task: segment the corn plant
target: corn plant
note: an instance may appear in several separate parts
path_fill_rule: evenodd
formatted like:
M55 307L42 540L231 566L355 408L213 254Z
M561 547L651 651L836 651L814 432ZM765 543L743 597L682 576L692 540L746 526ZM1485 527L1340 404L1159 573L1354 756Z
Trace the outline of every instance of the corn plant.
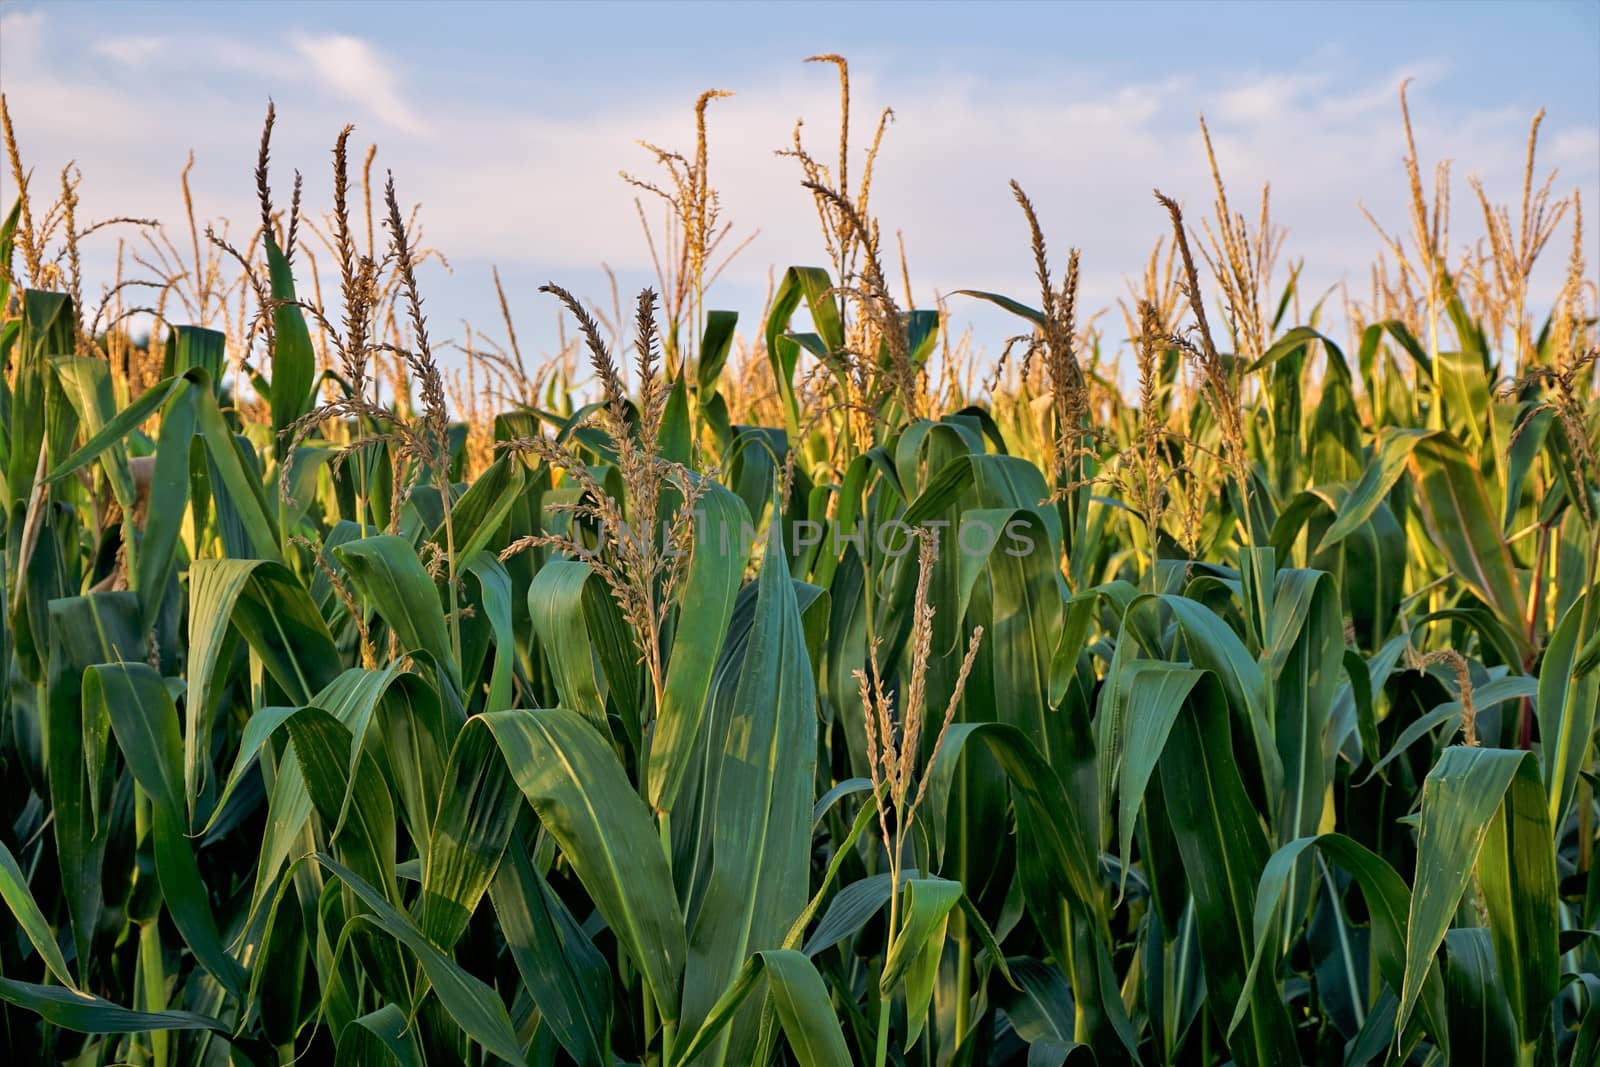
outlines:
M1079 254L1055 270L1030 197L1014 184L1038 294L963 293L1013 312L1020 329L976 390L941 309L897 297L868 192L883 122L851 186L848 64L823 55L840 72L845 114L837 161L790 149L816 202L830 264L784 270L749 341L736 341L738 315L706 305L717 227L701 96L693 159L664 150L673 249L626 324L552 284L544 292L577 325L574 346L530 374L497 276L507 342L466 352L482 389L463 399L432 339L416 274L428 255L391 179L351 185L347 128L335 146L331 213L319 222L272 200L269 116L256 174L262 217L247 242L194 227L194 293L167 288L202 321L139 338L82 300L72 179L56 209L35 211L7 115L19 199L0 230L4 741L0 746L0 1027L21 1062L686 1065L1592 1063L1600 1058L1600 907L1593 744L1600 691L1596 354L1577 201L1568 278L1542 330L1529 322L1531 262L1566 210L1531 192L1520 234L1480 189L1498 269L1453 269L1412 148L1413 238L1388 237L1402 273L1350 317L1354 359L1274 273L1281 237L1232 209L1214 157L1217 205L1199 231L1159 192L1149 221L1171 228L1124 308L1138 390L1127 396L1078 297ZM335 299L306 296L315 233ZM200 270L206 256L239 267L231 287ZM599 395L577 394L579 354Z

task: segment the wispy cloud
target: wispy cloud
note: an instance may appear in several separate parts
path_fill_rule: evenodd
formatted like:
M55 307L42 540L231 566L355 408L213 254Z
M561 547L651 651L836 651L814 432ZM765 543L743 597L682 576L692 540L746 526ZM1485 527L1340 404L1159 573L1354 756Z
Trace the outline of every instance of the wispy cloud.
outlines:
M332 93L367 110L381 123L411 134L425 134L426 126L405 102L399 89L397 77L388 61L363 39L348 35L314 35L295 34L290 39L294 52L308 64L314 77Z
M144 67L159 61L169 54L167 39L158 35L137 34L125 36L101 38L92 44L92 51L129 67Z

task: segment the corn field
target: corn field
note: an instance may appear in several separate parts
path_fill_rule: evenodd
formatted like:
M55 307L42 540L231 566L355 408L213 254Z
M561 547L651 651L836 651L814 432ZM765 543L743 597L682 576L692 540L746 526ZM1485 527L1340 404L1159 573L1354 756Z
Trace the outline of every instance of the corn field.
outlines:
M268 112L248 229L77 217L79 175L29 171L24 124L3 121L16 198L0 230L0 504L4 505L0 757L0 1036L17 1064L604 1065L1531 1064L1600 1063L1600 886L1594 739L1600 690L1600 386L1582 206L1537 173L1535 118L1521 196L1503 207L1475 185L1484 239L1450 248L1447 175L1430 192L1401 95L1410 217L1375 221L1371 295L1303 293L1267 204L1239 211L1216 159L1208 213L1158 191L1145 221L1167 232L1107 320L1078 305L1079 253L1052 258L1029 196L1014 183L1016 249L1038 275L1035 292L966 291L915 307L904 253L881 229L868 193L885 123L821 156L795 136L788 153L817 210L822 265L782 269L763 308L720 310L712 283L739 243L714 190L706 92L691 150L652 149L655 175L634 178L659 278L630 308L590 303L558 286L498 299L505 318L451 346L430 337L420 218L341 131L330 178L274 171ZM572 334L550 355L523 354L514 319L561 308ZM978 301L1012 313L1017 336L976 339L951 325ZM79 246L115 237L117 276L82 278ZM1558 290L1532 291L1539 256L1557 264Z

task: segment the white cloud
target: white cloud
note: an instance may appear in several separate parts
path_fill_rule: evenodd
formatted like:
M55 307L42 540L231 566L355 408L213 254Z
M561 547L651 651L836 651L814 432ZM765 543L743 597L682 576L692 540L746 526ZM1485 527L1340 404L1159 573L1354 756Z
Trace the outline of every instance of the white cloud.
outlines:
M1592 128L1571 127L1559 130L1550 142L1550 162L1561 168L1565 177L1558 177L1557 187L1592 176L1596 160L1600 160L1600 132Z
M1217 117L1238 122L1260 124L1282 120L1287 115L1299 109L1307 99L1325 90L1332 82L1326 75L1259 75L1220 93Z
M124 65L132 67L146 66L160 58L166 53L166 39L155 35L131 35L122 37L106 38L94 42L92 46L93 51Z
M308 63L314 76L332 92L366 109L381 122L408 133L417 134L425 131L424 125L402 98L395 75L386 62L368 43L357 37L345 35L296 35L290 39L295 52Z

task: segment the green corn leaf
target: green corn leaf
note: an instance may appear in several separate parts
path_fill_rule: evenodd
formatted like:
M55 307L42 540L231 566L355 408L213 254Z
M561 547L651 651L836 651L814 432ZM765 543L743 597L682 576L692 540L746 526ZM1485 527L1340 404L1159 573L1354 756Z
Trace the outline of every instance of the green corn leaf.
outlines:
M77 986L53 932L30 891L26 877L11 851L0 841L0 893L18 926L41 957L50 973L68 990L77 991Z
M183 780L183 751L176 707L161 676L145 664L133 663L90 667L84 674L83 697L86 715L92 707L106 715L139 786L149 795L153 809L153 833L157 872L169 914L198 960L235 997L241 997L245 983L244 971L224 947L215 922L212 904L187 833Z
M1419 505L1431 536L1456 574L1495 614L1515 642L1520 653L1526 655L1526 636L1522 620L1523 593L1509 546L1504 539L1477 466L1463 447L1447 434L1435 434L1418 441L1409 459L1417 484Z
M875 820L877 809L873 803L862 806L824 874L821 885L791 926L782 944L783 949L799 949L806 930L828 895L852 849ZM870 886L879 884L869 877L840 890L834 901L855 886L863 886L852 894L865 898L848 907L840 906L847 912L860 912L870 908L873 915L882 903L872 907L870 898L880 892ZM827 946L822 922L805 943L806 955L813 955ZM841 914L840 919L828 929L843 928L847 937L854 919L851 914ZM882 885L882 902L888 901L887 880L885 875ZM829 912L833 911L835 904L830 902ZM864 925L870 915L860 920Z
M842 888L834 895L810 936L806 939L803 950L807 956L814 957L857 933L883 910L890 900L890 875L884 873L855 881Z
M1179 712L1196 684L1204 675L1199 671L1177 667L1171 664L1134 662L1121 683L1125 696L1120 713L1126 738L1118 748L1118 804L1119 854L1123 860L1120 890L1125 891L1128 866L1132 858L1132 842L1138 816L1144 802L1146 788L1153 775Z
M59 385L76 412L83 434L92 442L118 417L110 364L104 360L81 356L61 356L51 360ZM119 440L109 442L102 465L116 500L126 511L135 507L135 491L126 451ZM60 476L53 470L47 480L53 484L59 482ZM165 398L159 384L153 388L159 401ZM135 427L128 425L129 433Z
M713 1000L754 952L778 947L796 915L805 907L816 746L816 691L796 590L786 565L780 523L771 525L748 630L740 632L742 652L732 645L713 683L715 708L706 723L706 781L701 787L701 809L712 861L690 935L683 1015L687 1024L696 1024L712 1010ZM724 1054L741 1063L754 1036L754 1012L734 1026Z
M316 358L302 309L295 304L296 297L291 265L271 233L262 238L267 258L272 301L273 337L270 397L274 437L283 448L288 444L283 432L309 410L314 398Z
M1378 974L1389 990L1397 991L1403 986L1412 895L1402 879L1386 861L1349 836L1333 833L1297 839L1281 847L1265 865L1256 895L1252 925L1256 947L1243 992L1227 1030L1230 1037L1246 1016L1254 984L1275 970L1274 964L1281 941L1272 935L1280 920L1292 876L1303 856L1315 848L1335 863L1360 885L1370 917L1371 947ZM1435 1036L1444 1030L1444 992L1438 968L1431 968L1423 979L1420 1006Z
M184 775L191 816L197 815L196 802L209 774L210 740L224 679L216 677L231 630L240 634L277 684L297 704L307 703L339 674L340 657L319 611L302 584L283 565L263 560L197 560L190 569L190 625L185 724Z
M227 364L227 334L222 331L187 325L175 325L169 342L163 376L183 375L193 368L204 372L213 390L220 388Z
M1555 417L1553 410L1528 400L1512 411L1513 436L1508 449L1504 479L1504 502L1501 532L1508 536L1512 533L1522 501L1523 487L1537 457L1543 449Z
M1031 323L1037 327L1043 326L1045 321L1043 313L1012 299L996 293L973 290L956 290L953 295L961 295L970 296L994 304Z
M245 462L245 451L230 431L215 398L209 390L195 389L193 395L199 432L204 439L213 472L212 489L220 508L224 502L236 518L254 555L264 560L281 561L282 551L262 477ZM200 373L191 370L186 376L193 382Z
M423 1067L425 1061L415 1033L404 1013L395 1005L389 1004L354 1020L340 1035L334 1067Z
M1600 672L1579 670L1579 647L1599 633L1592 604L1595 593L1591 591L1575 600L1568 608L1550 638L1539 673L1537 708L1543 755L1541 766L1548 791L1551 826L1558 831L1564 827L1578 788L1578 772L1589 758L1600 707Z
M483 691L483 709L487 711L507 710L513 703L513 680L517 650L514 629L512 579L503 563L490 552L481 551L469 559L464 569L466 577L478 587L471 606L484 618L494 646L493 662L485 685L480 674L477 684Z
M599 731L608 735L607 697L613 695L625 716L634 714L633 692L638 686L637 652L614 599L588 563L557 559L542 565L529 587L527 598L530 620L553 673L556 691L562 705L583 714Z
M1002 1001L1007 1018L1019 1037L1028 1042L1032 1060L1031 1048L1052 1043L1071 1044L1074 1031L1074 1012L1071 989L1059 968L1029 957L1014 957L1009 962L1012 973L1017 977L1020 989L1004 997Z
M689 389L686 377L681 374L673 381L662 414L662 420L656 443L657 453L664 459L687 467L692 463L693 430L689 408Z
M1190 698L1173 727L1159 761L1162 794L1194 896L1210 1010L1220 1024L1229 1019L1241 999L1250 997L1243 1032L1235 1031L1227 1046L1240 1064L1291 1062L1297 1057L1292 1022L1276 991L1258 983L1252 989L1246 981L1253 949L1252 906L1257 883L1269 857L1269 846L1233 760L1222 687L1209 678Z
M749 515L737 497L719 486L709 485L699 502L695 537L680 596L680 624L672 646L662 706L658 711L651 747L647 790L650 803L658 810L670 811L695 753L695 742L703 721L713 673L725 637L747 561L744 527Z
M469 561L481 550L487 547L500 531L516 500L523 491L526 479L526 468L518 456L507 452L481 473L452 505L448 535L442 523L432 536L431 541L441 549L453 544L456 559Z
M1410 907L1405 973L1398 1019L1401 1031L1414 1010L1424 979L1475 869L1489 915L1496 957L1524 1045L1534 1042L1557 986L1555 861L1546 796L1535 757L1527 752L1455 746L1447 750L1429 774L1423 788L1417 876Z
M447 952L455 945L495 875L520 811L516 786L495 749L494 737L486 730L466 730L458 737L445 772L445 786L424 861L421 929L428 939Z
M84 729L83 672L93 664L142 659L146 647L139 630L137 597L130 592L111 592L54 600L49 603L49 660L40 739L46 756L49 798L61 880L60 889L71 922L80 970L78 977L87 986L93 979L84 969L93 956L92 946L103 908L102 870L108 841L95 814L109 805L110 783L103 772L108 731Z
M347 543L334 551L359 590L372 601L379 615L393 628L406 652L426 652L443 672L444 679L460 702L462 681L437 587L410 544L397 535L384 534Z
M960 903L962 892L960 883L942 879L911 878L903 886L900 928L889 948L879 980L879 996L889 996L904 978L908 1029L906 1040L908 1048L916 1043L925 1023L950 915Z
M23 204L22 196L18 195L3 220L0 220L0 262L11 263L14 248L15 236L20 220ZM5 305L9 303L11 287L13 283L12 271L7 270L0 278L0 305Z
M693 1063L714 1041L765 977L777 1014L794 1055L802 1067L847 1067L851 1060L822 979L807 956L792 950L767 950L756 953L740 969L676 1057L675 1063Z
M766 348L785 413L787 428L791 435L796 435L800 421L793 383L801 348L793 338L784 336L792 316L804 299L826 353L836 352L843 348L844 336L837 299L832 292L834 284L825 269L813 267L791 267L786 270L774 292L766 318L765 336Z
M513 841L499 866L489 890L495 912L517 968L543 1018L568 1053L583 1067L606 1067L610 1063L611 973L606 959L533 866L520 843Z
M101 998L62 987L37 985L0 977L0 998L39 1015L52 1025L82 1033L103 1034L137 1033L177 1030L207 1030L227 1038L232 1029L220 1020L196 1013L183 1011L142 1012L124 1008Z
M1137 605L1143 611L1151 610L1142 605L1158 603L1173 614L1192 665L1211 672L1227 695L1227 704L1252 743L1255 767L1243 762L1240 768L1257 772L1263 784L1270 818L1276 820L1284 786L1285 771L1277 739L1276 721L1270 714L1269 681L1238 635L1219 616L1187 597L1163 595L1129 607L1130 616ZM1160 654L1158 649L1146 648L1152 654Z
M1006 774L1020 818L1027 818L1027 838L1022 845L1039 853L1041 870L1047 871L1052 885L1076 912L1090 917L1095 924L1105 923L1106 907L1098 876L1098 861L1082 828L1082 814L1076 811L1065 786L1033 744L1018 728L1002 722L955 723L947 734L933 765L925 772L931 777L926 805L936 805L941 792L948 796L948 783L970 740L981 739Z
M1490 931L1482 928L1450 929L1445 936L1444 987L1448 1015L1450 1063L1503 1064L1517 1062L1520 1052L1516 1038L1517 1026L1498 970Z
M599 911L644 975L664 1019L676 1019L685 953L684 926L662 849L648 813L605 741L581 715L565 709L511 710L477 717L465 728L491 730L516 783L570 863Z
M701 342L696 373L697 387L703 404L715 390L733 344L738 317L738 312L712 310L707 312L705 332Z
M51 397L61 389L50 369L51 357L66 356L75 352L75 310L69 295L30 289L22 293L20 326L10 360L16 368L14 381L11 385L7 439L10 448L6 479L8 509L27 504L42 457L46 460L48 471L66 455L76 430L76 418L69 403L54 404Z
M1319 553L1331 548L1353 533L1370 518L1405 471L1407 462L1415 449L1431 435L1427 430L1385 427L1381 430L1371 457L1358 482L1343 503L1334 522L1322 535L1315 550Z
M393 804L372 756L360 751L349 728L336 717L317 707L306 707L286 722L293 753L315 812L314 839L330 843L340 861L353 870L372 889L397 906L401 898L396 879L397 835ZM347 924L340 936L351 940L368 979L390 1000L410 1002L409 973L392 939L377 936L363 927ZM348 920L367 914L373 909L359 891L344 911Z
M314 859L355 893L370 911L363 919L402 945L415 956L444 1007L456 1024L486 1050L512 1063L524 1062L524 1051L512 1028L505 1008L495 990L463 970L435 947L406 915L392 904L384 895L355 873L327 855L319 853Z
M188 392L195 387L182 380L163 411L150 484L144 533L137 558L136 587L140 593L142 626L152 628L174 569L180 531L189 500L191 447L195 434L196 422L194 404Z

